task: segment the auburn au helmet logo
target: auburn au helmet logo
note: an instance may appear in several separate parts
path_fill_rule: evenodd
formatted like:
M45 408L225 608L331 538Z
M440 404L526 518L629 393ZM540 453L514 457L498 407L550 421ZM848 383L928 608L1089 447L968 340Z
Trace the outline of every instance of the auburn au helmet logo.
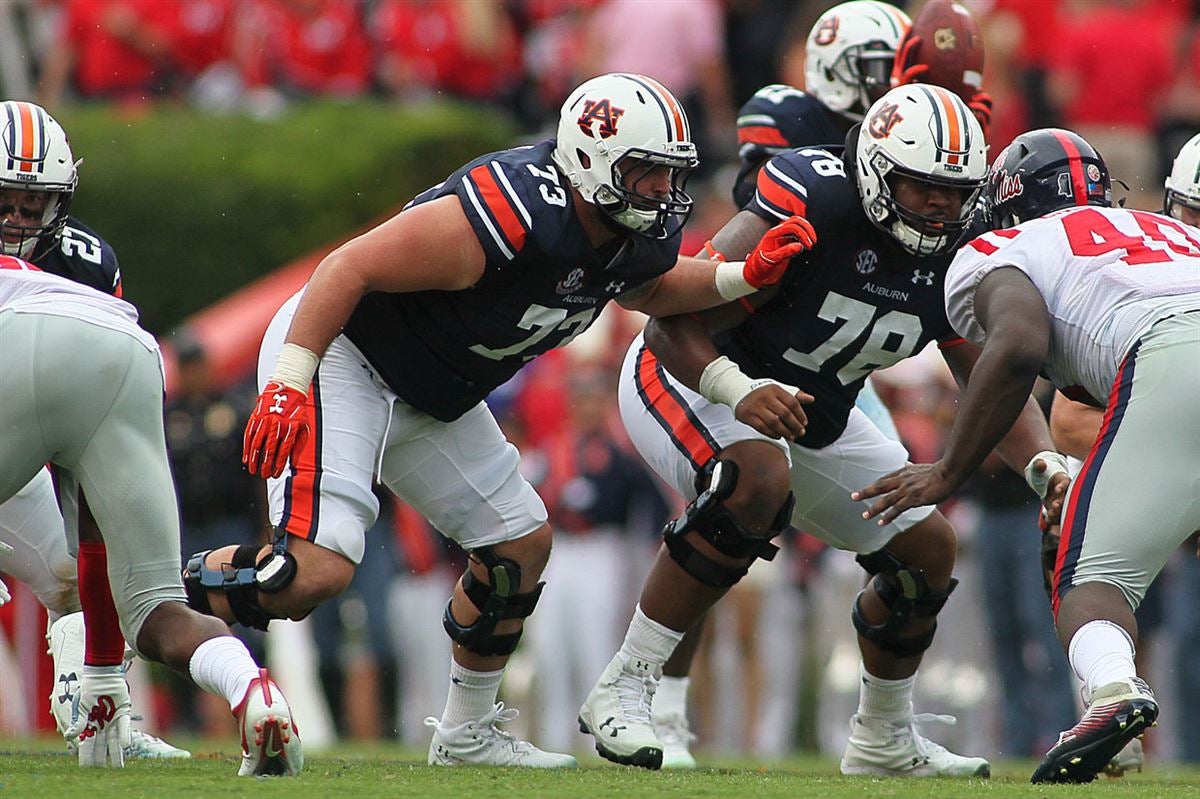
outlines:
M624 109L618 108L612 105L610 100L606 98L599 100L585 100L583 112L577 121L582 132L589 137L594 137L598 134L603 140L617 134L617 124L619 119L624 113ZM599 122L598 128L593 133L592 122Z
M868 123L868 130L873 137L879 139L888 137L893 127L904 119L899 113L899 104L891 103L886 103L872 116Z
M836 15L821 22L815 33L814 41L818 45L826 45L830 44L836 39L839 26L839 19Z

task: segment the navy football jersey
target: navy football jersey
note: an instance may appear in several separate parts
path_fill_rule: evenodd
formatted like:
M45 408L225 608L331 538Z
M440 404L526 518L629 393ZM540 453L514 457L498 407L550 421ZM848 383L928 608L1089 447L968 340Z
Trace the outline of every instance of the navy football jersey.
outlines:
M42 270L74 281L114 296L122 297L122 288L120 270L115 252L111 246L88 227L76 219L68 218L60 239L51 249L33 263Z
M593 248L575 212L568 183L552 161L554 140L486 155L467 163L442 183L415 197L413 205L450 195L456 195L486 254L485 274L470 290L367 294L359 303L343 331L402 400L442 421L452 421L470 409L537 355L569 342L589 327L610 299L668 271L677 261L681 233L663 241L631 234L598 251Z
M772 224L795 214L806 216L817 232L815 248L796 257L789 267L778 294L736 327L713 337L719 351L736 362L752 378L773 378L811 393L816 401L804 408L808 417L807 433L798 443L813 448L828 446L843 433L849 413L868 374L919 352L931 339L946 344L961 342L947 320L943 296L944 276L954 254L920 258L907 253L865 217L856 185L846 177L843 160L821 149L800 149L775 156L760 172L755 197L747 208Z
M791 148L840 146L844 140L849 123L829 109L814 96L787 85L776 84L763 87L741 107L737 118L739 153L739 171L733 189L733 200L739 208L744 208L754 195L756 172L763 163L772 157Z

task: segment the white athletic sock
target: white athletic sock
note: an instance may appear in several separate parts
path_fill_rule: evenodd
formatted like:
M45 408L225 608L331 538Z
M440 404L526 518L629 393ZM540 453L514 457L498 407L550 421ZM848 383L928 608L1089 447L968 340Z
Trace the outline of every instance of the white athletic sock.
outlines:
M672 717L682 717L686 718L687 696L690 681L689 677L662 676L653 699L652 713L655 720L666 719Z
M646 616L639 603L619 652L625 657L646 661L660 668L674 651L684 634L670 629Z
M482 718L494 708L503 675L504 669L488 672L473 671L460 665L452 657L450 672L451 680L445 709L439 725L444 728L455 727Z
M225 697L233 710L245 697L251 681L259 676L259 667L242 641L231 635L222 635L203 641L193 653L189 662L189 672L197 685L210 693Z
M896 720L904 719L912 715L912 698L915 681L915 675L899 680L887 680L873 676L867 670L864 664L860 663L860 697L857 715Z
M1137 676L1134 661L1134 645L1128 633L1121 627L1108 620L1095 620L1081 626L1071 639L1068 649L1068 658L1076 674L1084 684L1089 696L1102 686L1115 681L1132 679Z

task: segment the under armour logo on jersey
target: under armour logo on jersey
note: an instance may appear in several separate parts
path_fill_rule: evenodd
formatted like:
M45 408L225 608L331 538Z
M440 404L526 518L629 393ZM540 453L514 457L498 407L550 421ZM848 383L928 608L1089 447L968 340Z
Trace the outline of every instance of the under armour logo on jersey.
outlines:
M277 393L272 395L274 403L267 411L270 413L282 414L284 410L283 406L283 402L287 399L287 395L282 393Z
M610 100L606 98L599 100L585 100L583 112L577 121L582 132L586 135L594 138L597 134L602 140L617 134L617 124L619 119L624 113L624 109L618 108L612 105ZM598 126L593 133L592 122L600 122Z
M611 281L606 287L606 292L612 294L619 294L624 291L625 281Z
M855 267L858 273L865 275L872 273L877 268L878 256L874 250L868 249L863 249L857 254Z
M868 130L874 138L880 139L888 137L893 127L898 123L903 120L903 116L899 114L899 105L895 103L884 103L872 116L868 124Z
M914 284L921 282L926 286L932 286L934 278L937 274L933 271L929 271L928 273L923 273L918 269L913 271L913 275L910 281Z

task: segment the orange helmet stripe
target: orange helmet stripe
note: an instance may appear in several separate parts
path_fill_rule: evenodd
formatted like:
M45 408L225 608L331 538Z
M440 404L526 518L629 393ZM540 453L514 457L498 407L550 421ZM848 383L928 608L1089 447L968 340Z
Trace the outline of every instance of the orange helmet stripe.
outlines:
M654 79L647 76L641 76L650 87L658 94L661 101L668 110L673 122L673 133L677 141L688 141L688 132L686 127L684 114L678 102L671 92L666 89L663 85Z
M19 116L20 134L21 139L19 156L22 160L20 167L21 172L32 172L34 167L34 123L32 107L27 103L16 103Z
M949 91L941 87L931 87L940 103L948 121L947 127L949 139L945 148L950 151L947 163L952 164L959 164L960 160L959 152L963 150L961 124L957 108Z

